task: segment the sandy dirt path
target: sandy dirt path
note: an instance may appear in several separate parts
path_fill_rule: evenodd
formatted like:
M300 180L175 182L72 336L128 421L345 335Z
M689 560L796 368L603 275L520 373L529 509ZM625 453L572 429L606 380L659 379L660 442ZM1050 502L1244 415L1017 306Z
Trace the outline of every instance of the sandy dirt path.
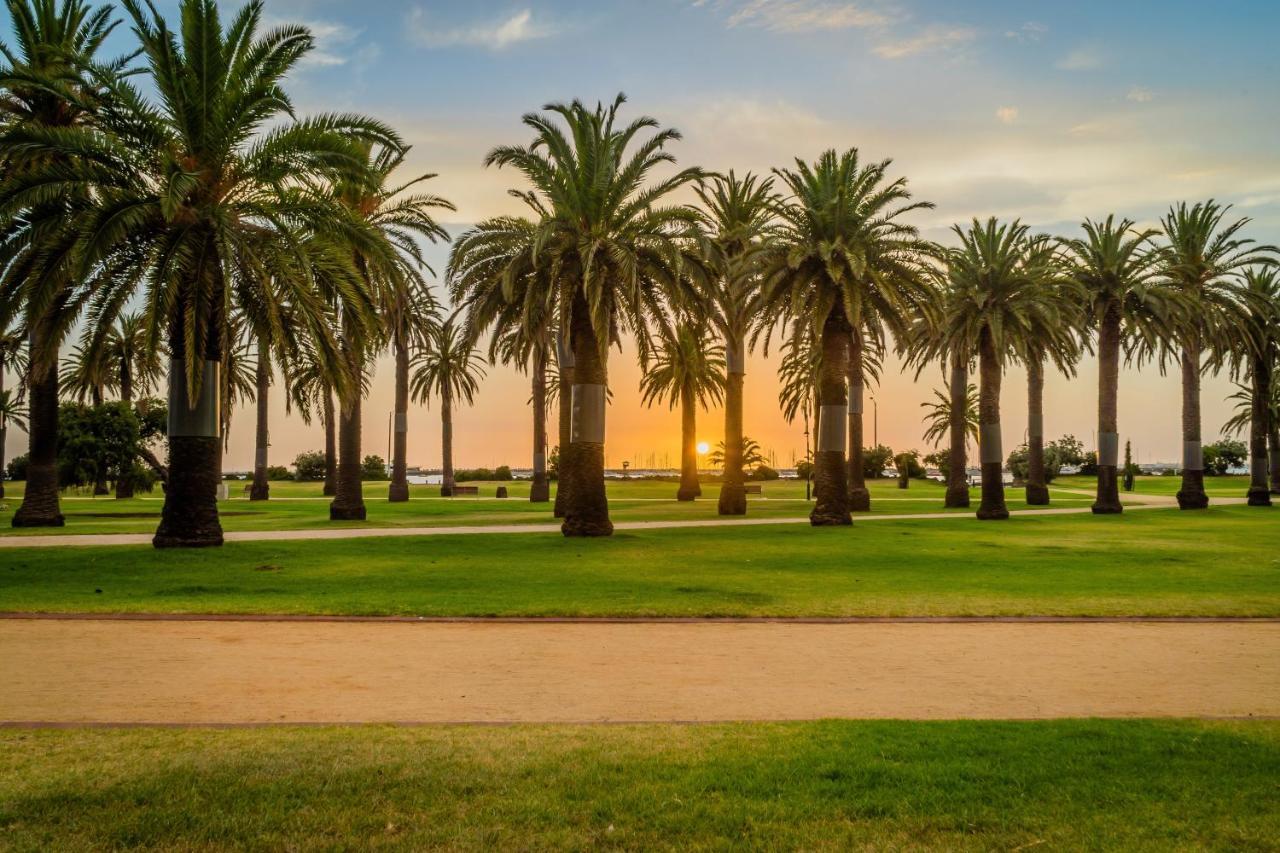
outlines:
M6 722L224 724L259 723L686 721L844 718L1046 718L1070 716L1280 716L1280 623L1052 623L900 624L672 623L622 624L71 621L0 619L0 719Z

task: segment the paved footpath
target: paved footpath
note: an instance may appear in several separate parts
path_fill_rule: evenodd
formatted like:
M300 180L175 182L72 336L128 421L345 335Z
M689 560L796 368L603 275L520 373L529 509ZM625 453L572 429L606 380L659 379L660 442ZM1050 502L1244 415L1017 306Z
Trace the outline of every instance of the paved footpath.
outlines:
M1092 716L1280 717L1280 620L1114 621L871 622L830 624L771 622L374 621L150 620L0 618L0 721L10 724L111 724L442 723L769 720L828 718L1042 718Z
M224 533L226 542L316 540L462 535L559 533L562 527L557 523L415 527L382 527L241 531ZM0 536L0 549L84 546L143 545L152 543L153 534L85 534ZM725 520L683 520L615 522L615 531L809 524L807 516L781 518L749 518ZM973 520L973 514L953 512L854 515L854 524L902 520ZM1087 514L1092 511L1087 505L1041 509L1014 510L1010 514L1015 516L1066 515ZM1176 506L1176 501L1159 496L1140 496L1141 503L1128 504L1125 510L1168 509ZM1235 505L1247 503L1244 498L1215 498L1214 505Z

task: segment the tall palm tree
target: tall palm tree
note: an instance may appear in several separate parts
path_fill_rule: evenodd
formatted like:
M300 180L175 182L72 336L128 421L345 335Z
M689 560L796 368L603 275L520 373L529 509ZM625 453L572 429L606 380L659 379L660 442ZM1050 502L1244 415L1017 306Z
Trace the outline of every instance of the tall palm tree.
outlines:
M923 436L924 441L932 443L934 447L939 447L944 439L949 439L954 416L962 425L966 438L977 442L979 436L978 397L977 387L970 383L964 388L958 398L963 402L956 407L957 397L948 383L944 391L936 390L932 391L936 399L919 404L927 410L923 423L927 426Z
M304 344L302 350L281 364L281 368L287 384L286 411L290 412L296 408L304 424L310 426L316 417L320 418L325 434L325 477L322 494L331 498L336 492L337 473L336 468L336 411L331 381L321 361L313 356Z
M72 184L57 192L30 191L32 175L65 166L65 151L51 157L24 144L30 139L82 127L93 118L98 93L94 75L115 73L128 62L128 57L88 71L117 24L110 6L93 6L83 0L5 0L14 42L0 45L4 63L0 70L0 120L6 129L1 147L8 188L0 205L0 217L11 224L2 241L9 263L0 287L0 328L7 328L11 319L22 311L30 340L27 382L30 412L29 461L24 499L11 520L14 527L63 526L59 503L57 465L59 390L57 364L59 347L79 316L88 292L88 276L75 276L66 248L69 209L88 200L82 187Z
M756 263L759 247L768 237L776 199L771 178L762 179L750 173L740 178L731 170L727 176L715 175L696 189L702 204L702 226L708 237L708 264L711 270L712 321L723 339L726 365L725 390L725 448L724 471L718 504L719 515L745 515L747 510L745 479L743 398L748 334L755 322L759 277Z
M961 246L944 254L952 292L939 336L952 352L976 352L979 360L979 445L982 479L982 500L977 514L980 519L1007 519L1009 514L1005 504L1002 472L1004 463L1000 413L1000 393L1003 370L1024 349L1026 342L1040 336L1059 335L1070 319L1053 284L1060 277L1051 241L1030 235L1028 227L1017 221L1003 225L993 218L984 224L974 220L968 230L953 227Z
M1233 296L1233 286L1245 267L1269 261L1268 255L1277 250L1239 235L1249 221L1246 217L1229 223L1224 220L1232 208L1210 201L1189 206L1184 202L1170 209L1161 222L1168 244L1163 254L1162 275L1177 292L1179 301L1173 338L1165 356L1180 360L1182 383L1183 468L1178 500L1181 509L1205 509L1210 502L1204 487L1204 470L1201 438L1200 387L1202 374L1224 357L1232 341L1232 329L1241 322L1241 308Z
M555 356L560 291L548 253L535 253L536 223L522 217L501 217L483 222L459 237L453 248L448 269L453 301L465 310L468 335L474 340L492 328L489 353L490 362L502 361L530 371L533 424L533 476L530 493L530 502L547 502L550 498L547 464L547 414L551 392L547 372ZM564 490L559 490L556 501L559 505ZM567 406L561 405L562 414L568 414ZM562 439L562 446L567 446L567 434Z
M708 408L708 404L719 404L724 399L726 362L724 348L710 340L706 327L697 327L691 319L681 323L674 332L665 333L651 363L647 365L641 380L642 402L646 405L667 402L671 409L681 408L681 476L677 494L677 501L691 501L702 495L698 480L696 415L698 407Z
M1268 480L1269 468L1273 473L1280 465L1280 459L1273 458L1268 466L1268 445L1276 416L1280 367L1280 274L1274 268L1254 267L1244 271L1244 280L1239 292L1245 319L1238 329L1242 333L1231 355L1234 373L1248 376L1251 478L1247 502L1252 506L1271 506L1271 486Z
M1086 220L1082 223L1083 237L1065 240L1060 243L1070 276L1082 293L1084 315L1088 321L1088 334L1095 335L1099 367L1098 394L1098 431L1099 468L1096 498L1091 510L1096 514L1115 514L1124 511L1119 496L1118 382L1121 353L1153 352L1168 335L1167 320L1170 314L1170 294L1158 279L1161 257L1153 241L1160 233L1154 229L1138 229L1132 220L1109 216L1103 221Z
M405 502L410 498L407 477L407 452L410 360L413 352L423 347L434 326L438 323L438 303L428 287L409 277L403 287L395 287L392 296L392 309L388 316L388 325L393 351L395 376L394 419L394 436L388 502Z
M1081 343L1075 332L1082 325L1081 292L1065 274L1041 285L1045 290L1041 298L1051 310L1057 322L1024 337L1019 346L1019 356L1026 369L1028 384L1028 473L1025 485L1025 495L1028 506L1048 505L1050 501L1045 456L1043 401L1046 363L1051 363L1066 376L1074 377L1076 364L1080 358Z
M847 417L852 414L861 419L860 385L855 385L855 398L850 402L846 385L850 376L862 378L866 331L887 326L902 334L915 315L927 305L930 297L923 263L926 247L914 228L900 219L909 212L931 206L924 202L911 202L905 179L886 180L891 160L861 166L856 148L841 155L828 150L812 166L797 159L796 170L774 170L791 194L777 209L780 224L777 238L762 250L761 308L764 315L799 317L810 324L822 350L818 403L821 408L815 464L817 502L810 516L812 525L850 525L850 479L845 463ZM870 506L865 486L857 497L858 506ZM860 446L849 466L861 470Z
M26 366L24 336L19 330L0 331L0 396L4 396L7 401L4 410L0 414L0 499L4 498L4 485L5 455L8 427L11 420L25 430L25 411L20 409L25 400L26 385L20 385L17 391L5 388L6 372L12 370L19 376L26 375ZM19 422L16 416L21 410L23 419Z
M268 473L270 438L269 425L269 397L273 371L272 367L271 342L269 336L261 335L257 339L254 400L256 409L255 428L255 457L253 474L250 489L250 501L262 501L269 500L270 484Z
M625 99L621 94L607 107L600 103L593 111L580 102L547 105L544 113L527 114L522 120L536 135L531 145L498 147L485 158L488 165L513 166L521 172L534 188L520 195L536 214L538 254L548 253L560 289L558 313L573 352L572 425L569 446L560 448L560 485L567 488L562 529L566 536L604 536L612 533L603 476L608 347L626 331L634 335L642 362L650 351L649 322L661 323L663 302L679 307L693 302L690 274L703 269L694 240L697 216L692 210L669 203L669 194L702 176L698 169L684 169L654 180L654 172L675 161L665 147L680 138L676 130L659 128L656 121L646 116L619 127L617 114Z
M434 328L427 339L426 346L416 359L411 382L411 391L415 401L428 405L432 396L440 397L442 432L442 480L440 495L446 497L452 496L455 487L453 457L453 408L455 400L471 405L485 375L483 359L455 314Z

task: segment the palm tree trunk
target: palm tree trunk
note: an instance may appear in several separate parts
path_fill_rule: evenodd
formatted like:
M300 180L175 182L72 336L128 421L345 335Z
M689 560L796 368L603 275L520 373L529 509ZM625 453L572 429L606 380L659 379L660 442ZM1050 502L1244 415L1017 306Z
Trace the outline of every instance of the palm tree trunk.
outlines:
M170 329L169 417L168 422L169 474L160 524L152 543L156 548L221 546L223 539L217 505L218 489L221 479L221 409L219 403L221 388L220 317L214 315L204 354L186 353L179 309ZM194 406L189 404L188 381L188 360L202 356L201 382ZM222 299L215 299L213 305L222 306Z
M745 350L745 340L739 335L726 340L726 367L724 469L718 504L718 514L727 516L745 515L747 511L745 473L743 469Z
M109 494L109 489L107 483L107 471L101 460L94 460L96 471L93 493L94 497ZM95 383L91 390L91 404L96 409L100 409L105 403L103 387Z
M572 419L571 392L574 381L574 356L567 335L557 334L557 359L559 371L558 400L558 453L559 457L557 482L553 513L555 518L564 518L569 491L569 483L565 473L565 461L572 435L571 429Z
M256 401L255 460L254 476L250 491L250 501L263 501L269 499L268 461L269 435L269 392L271 381L271 369L269 349L266 339L262 337L259 341L256 371Z
M848 402L847 389L849 326L840 307L836 305L825 319L821 333L822 361L817 392L820 411L814 465L816 503L810 515L811 524L815 526L851 525L845 452Z
M969 426L967 418L968 398L968 358L963 354L955 351L951 356L950 381L950 448L948 458L949 466L945 504L949 508L967 508L971 505L967 466L967 443Z
M610 519L604 480L604 452L607 378L607 349L601 346L591 319L586 299L579 288L574 294L571 313L571 339L574 350L574 375L571 396L572 417L569 446L561 451L561 483L569 486L562 531L565 536L595 537L612 535L613 525Z
M409 356L407 342L402 332L397 332L394 339L395 373L394 427L391 480L388 495L389 502L405 502L409 500L409 489L407 481L407 417L409 397Z
M115 483L115 498L119 500L130 499L134 497L135 487L133 475L133 468L135 464L131 459L129 466L129 470L121 471ZM121 400L132 408L133 394L132 368L129 358L125 357L122 361L120 368L120 378Z
M979 345L980 394L979 405L980 448L982 495L977 517L984 520L996 520L1007 519L1009 515L1005 502L1003 480L1003 455L1000 416L1000 398L1002 375L1002 367L989 332L985 328L981 333Z
M1098 433L1099 464L1096 499L1091 509L1094 514L1118 514L1124 512L1119 495L1118 383L1121 336L1121 314L1119 301L1113 300L1104 314L1100 323L1098 356L1099 362Z
M680 394L681 418L681 474L680 483L677 493L677 500L683 502L692 501L700 495L697 472L696 423L696 400L690 388L682 388Z
M0 413L0 501L5 498L5 489L4 485L6 476L5 461L5 451L7 435L7 418ZM5 372L6 368L5 359L0 355L0 398L4 396L5 384Z
M362 465L361 447L362 441L362 406L364 367L363 358L359 343L350 339L350 332L344 320L344 349L352 362L354 379L352 397L341 409L339 416L337 489L330 507L330 517L332 521L365 520L368 514L363 500Z
M23 500L12 520L13 527L62 527L65 519L60 511L58 486L57 455L58 423L58 380L56 364L38 365L37 356L44 345L37 327L33 327L30 335L29 398L28 422L29 432L29 461Z
M1028 475L1025 491L1027 504L1035 506L1049 505L1050 501L1046 478L1044 447L1043 408L1044 378L1044 363L1042 358L1030 358L1027 363L1028 389Z
M1183 465L1181 489L1176 495L1181 509L1202 509L1208 506L1209 500L1204 488L1204 475L1201 439L1200 388L1200 349L1198 340L1189 341L1184 347L1181 358L1183 402L1182 409L1183 444Z
M864 381L863 374L864 340L861 328L854 328L849 335L848 386L848 482L850 510L856 512L870 512L871 500L865 481L863 417L864 401Z
M456 483L453 462L453 440L452 395L450 390L446 384L442 394L441 410L442 426L442 482L440 492L441 496L446 497L453 496Z
M337 494L337 461L336 438L336 414L332 391L326 387L324 394L324 407L323 416L325 432L325 477L322 494L331 497Z
M1268 480L1268 430L1270 418L1271 386L1271 366L1267 357L1255 357L1252 372L1252 403L1250 441L1251 465L1251 481L1248 493L1248 506L1268 506L1272 504Z
M546 462L547 440L547 381L546 377L548 354L544 347L540 346L534 350L532 376L533 436L533 473L530 492L530 502L541 503L550 501L550 492Z
M1280 496L1280 418L1273 413L1270 419L1270 425L1268 433L1268 443L1270 462L1270 490L1272 495Z

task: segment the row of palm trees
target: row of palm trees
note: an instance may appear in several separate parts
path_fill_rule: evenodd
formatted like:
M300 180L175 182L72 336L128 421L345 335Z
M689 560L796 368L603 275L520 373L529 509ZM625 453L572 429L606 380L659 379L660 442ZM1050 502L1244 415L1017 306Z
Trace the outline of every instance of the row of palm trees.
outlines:
M227 415L235 398L255 396L260 410L254 495L266 497L266 403L274 360L287 380L289 405L324 420L333 471L332 519L362 518L360 408L374 354L389 348L395 356L396 436L390 500L403 500L408 399L439 396L445 416L446 492L451 484L449 411L473 395L482 375L477 343L488 334L490 356L531 373L535 500L547 500L547 415L558 399L560 472L555 508L567 536L611 533L603 475L609 349L624 336L632 337L647 369L642 398L682 407L682 499L696 497L695 413L698 405L725 398L725 475L718 506L723 515L745 514L742 393L747 352L783 337L783 410L815 419L815 524L844 524L871 504L862 473L862 398L891 345L917 368L945 363L952 395L961 403L976 361L980 388L981 518L1005 518L999 402L1002 373L1015 361L1027 365L1031 391L1029 501L1044 503L1042 403L1044 365L1070 372L1084 349L1096 348L1100 362L1098 512L1118 512L1116 382L1120 357L1183 367L1185 449L1182 506L1206 506L1199 448L1199 379L1204 370L1228 367L1251 382L1264 470L1276 419L1266 405L1277 360L1274 249L1250 242L1216 202L1173 208L1156 232L1113 217L1085 224L1081 239L1054 239L996 220L956 228L956 249L925 241L908 217L925 208L887 161L864 163L855 148L762 177L676 167L671 149L681 136L650 118L621 119L622 95L609 105L555 104L523 117L532 141L493 149L485 163L520 174L526 186L511 191L528 213L483 221L453 241L446 278L456 317L442 319L426 281L420 243L448 238L432 216L452 206L417 187L431 175L394 183L408 149L392 128L356 114L295 118L282 81L314 45L305 27L260 31L263 4L251 1L224 24L214 0L182 0L177 32L148 3L121 0L140 51L115 61L97 57L117 20L81 0L6 0L17 38L0 71L0 218L4 227L0 329L19 319L28 337L32 473L15 524L60 524L56 483L57 348L78 323L85 352L99 353L135 303L142 352L168 357L169 426L167 480L158 547L220 544L216 498ZM966 505L964 422L953 422L949 505ZM144 72L157 95L146 98L133 81ZM1250 501L1268 500L1265 478L1250 489ZM676 201L682 189L697 194L696 206Z

